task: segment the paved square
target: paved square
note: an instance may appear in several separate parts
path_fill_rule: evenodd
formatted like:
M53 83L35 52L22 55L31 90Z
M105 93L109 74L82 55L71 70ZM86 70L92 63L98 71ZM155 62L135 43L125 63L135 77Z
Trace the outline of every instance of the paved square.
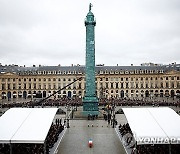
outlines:
M84 120L71 120L70 123L70 129L67 130L65 135L62 141L59 146L58 153L59 154L82 154L80 153L87 154L125 154L124 148L123 147L114 129L111 125L108 125L106 121L102 120L96 120L92 121ZM88 140L91 138L93 141L93 147L91 148L88 147ZM88 126L89 123L89 128Z

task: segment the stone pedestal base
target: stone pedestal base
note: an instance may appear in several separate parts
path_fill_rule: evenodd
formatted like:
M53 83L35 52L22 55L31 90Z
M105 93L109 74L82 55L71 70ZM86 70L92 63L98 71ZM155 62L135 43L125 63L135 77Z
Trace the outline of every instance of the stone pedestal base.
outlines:
M82 119L87 120L88 118L88 114L91 115L89 114L94 115L98 115L97 120L101 119L102 121L103 117L103 114L101 112L97 111L90 111L92 112L86 111L77 111L75 112L74 113L74 119Z

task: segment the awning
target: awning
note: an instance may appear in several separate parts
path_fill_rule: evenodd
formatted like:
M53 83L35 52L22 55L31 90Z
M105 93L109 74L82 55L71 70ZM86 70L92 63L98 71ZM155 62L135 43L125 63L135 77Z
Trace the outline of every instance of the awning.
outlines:
M41 143L43 144L50 128L55 115L58 109L56 108L11 108L3 114L0 118L0 143Z
M137 142L138 145L143 144L180 144L180 117L175 111L170 108L166 107L161 107L157 108L123 108L123 111L126 117L132 131L134 137Z

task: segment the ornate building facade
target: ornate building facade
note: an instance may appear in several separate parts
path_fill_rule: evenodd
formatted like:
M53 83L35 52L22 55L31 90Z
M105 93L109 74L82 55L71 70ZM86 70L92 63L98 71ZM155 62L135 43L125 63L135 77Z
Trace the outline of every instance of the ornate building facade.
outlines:
M96 92L98 98L109 98L113 97L120 98L144 98L148 97L152 98L161 97L180 97L180 64L173 64L169 65L165 65L159 66L155 65L151 66L112 66L96 65ZM85 87L85 67L80 65L74 66L55 66L23 67L15 65L9 65L4 66L0 65L0 99L5 99L10 100L20 98L44 98L52 94L59 89L74 81L76 78L82 77L82 81L78 81L55 95L54 99L65 97L84 97Z

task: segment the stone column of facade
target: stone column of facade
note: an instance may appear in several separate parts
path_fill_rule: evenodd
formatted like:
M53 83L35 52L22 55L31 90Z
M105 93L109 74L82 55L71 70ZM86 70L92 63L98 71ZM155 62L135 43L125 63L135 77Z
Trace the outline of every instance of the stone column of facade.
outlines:
M85 92L85 96L83 99L83 111L88 111L88 114L97 114L98 108L98 100L96 96L95 76L95 32L94 30L96 23L93 13L92 14L91 9L92 5L90 4L88 13L85 20L86 32L86 63L85 74L86 81Z

